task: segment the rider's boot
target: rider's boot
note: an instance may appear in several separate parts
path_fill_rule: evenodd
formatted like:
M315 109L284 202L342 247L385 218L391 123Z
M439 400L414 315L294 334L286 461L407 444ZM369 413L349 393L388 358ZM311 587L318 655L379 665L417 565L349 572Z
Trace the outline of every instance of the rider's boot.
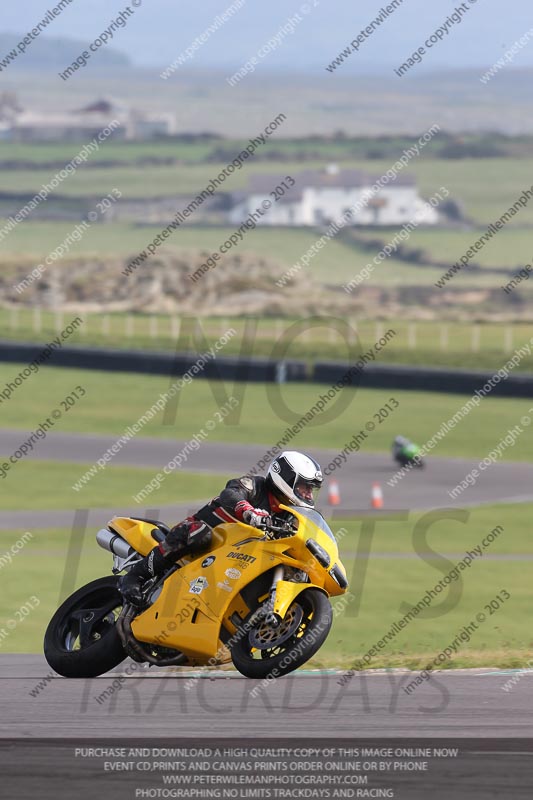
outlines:
M209 547L211 540L211 530L208 525L194 517L188 517L183 522L179 523L170 531L165 540L157 546L144 558L140 561L124 576L119 581L118 587L126 601L139 607L142 603L142 586L146 581L155 576L160 576L173 566L178 559L184 556Z
M161 575L175 563L175 556L163 555L157 545L149 554L140 561L125 575L120 578L118 587L124 599L133 605L138 606L142 605L142 585L152 577Z

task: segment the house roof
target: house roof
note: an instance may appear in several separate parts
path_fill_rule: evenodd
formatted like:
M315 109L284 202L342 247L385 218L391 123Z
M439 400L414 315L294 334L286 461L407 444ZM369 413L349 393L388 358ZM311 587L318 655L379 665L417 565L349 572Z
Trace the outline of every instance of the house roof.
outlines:
M84 115L69 113L37 113L29 111L19 114L13 121L12 125L14 129L29 128L44 128L42 129L61 128L69 129L76 128L80 128L88 130L96 130L103 129L111 121L109 116L103 115L93 115L90 117Z
M325 169L323 170L304 170L295 174L294 178L297 184L283 197L288 201L296 201L304 188L346 188L371 187L383 176L377 175L371 175L360 170L352 169ZM286 176L282 175L277 176L273 175L256 174L251 176L247 190L247 194L260 194L272 191L274 187L283 182ZM413 186L416 182L413 176L399 174L390 184L398 186Z
M270 193L274 191L275 187L279 185L283 178L278 176L272 176L265 181L263 187L259 186L252 187L232 193L232 197L238 201L244 200L254 195L258 195L262 197L268 197ZM299 203L303 198L303 188L295 186L285 190L285 194L277 199L276 203Z
M71 113L88 114L104 114L109 115L113 113L127 113L128 109L125 104L109 97L101 97L84 107Z

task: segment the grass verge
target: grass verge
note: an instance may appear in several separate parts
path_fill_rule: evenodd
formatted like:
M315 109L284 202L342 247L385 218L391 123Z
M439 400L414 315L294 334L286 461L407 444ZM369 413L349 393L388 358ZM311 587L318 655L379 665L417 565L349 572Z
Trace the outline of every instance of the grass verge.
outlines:
M499 505L470 510L466 525L442 520L429 529L426 545L417 552L413 543L413 528L423 513L413 513L406 523L391 523L381 516L372 537L370 558L355 562L355 553L363 533L361 521L334 522L333 530L347 529L341 540L341 553L350 581L350 590L357 599L336 616L332 631L324 647L311 662L311 666L348 668L388 632L393 622L399 619L447 574L466 553L477 545L499 524L504 528L496 540L460 574L461 578L438 594L429 607L400 632L369 664L371 668L387 666L421 668L451 642L478 613L485 613L486 619L474 634L442 668L489 666L504 668L523 666L531 656L533 637L531 630L531 589L528 562L494 557L514 554L533 555L533 546L529 532L533 505ZM42 638L49 619L62 598L90 580L109 573L111 564L110 556L96 546L91 530L85 533L79 559L68 558L70 531L36 531L33 538L2 571L3 592L0 601L0 629L33 594L39 598L40 606L2 641L2 652L40 652ZM507 590L512 597L492 614L485 607L501 590ZM15 542L22 533L13 531L5 535L4 542ZM430 549L440 554L440 560L427 560Z
M326 317L304 326L300 323L298 336L294 336L292 328L297 319L214 317L201 318L199 329L202 337L193 337L192 332L197 324L196 318L186 317L174 319L167 315L129 314L87 314L82 312L83 324L69 339L68 345L81 345L125 349L137 349L190 352L199 354L205 352L231 328L237 332L224 347L223 356L248 355L257 357L302 359L311 362L319 360L349 361L350 353L346 341L337 331L338 320ZM380 356L380 363L441 366L478 370L496 371L509 359L514 350L531 342L531 324L437 322L394 318L379 322L357 319L355 315L348 322L359 337L359 344L353 344L351 353L366 352L390 328L396 333ZM0 309L0 339L48 343L75 317L75 313L59 315L44 311L25 309L12 310ZM533 356L525 354L516 371L525 372L533 370ZM245 325L249 339L244 341Z
M90 464L47 461L23 461L16 465L4 480L4 486L7 490L0 497L0 510L36 510L90 508L110 508L123 506L130 513L139 513L139 507L132 498L154 477L158 470L154 468L117 467L109 466L100 472L77 493L71 486L90 468ZM180 471L172 473L161 486L150 494L150 503L154 508L167 504L199 500L215 496L231 476Z
M210 422L215 423L204 441L261 444L268 449L282 437L286 429L307 413L327 390L327 385L270 384L209 382L199 378L184 387L178 396L178 405L165 426L160 413L142 429L142 436L189 440ZM78 383L86 389L86 395L58 423L54 431L120 435L146 412L169 387L169 380L162 377L68 369L44 368L20 386L9 402L2 402L1 427L26 430L35 428ZM377 425L361 446L363 452L388 452L394 436L400 433L422 444L432 437L444 421L452 417L468 400L468 396L446 394L389 390L345 389L325 407L327 414L317 416L293 438L291 446L299 448L321 447L341 450L369 420ZM488 396L463 421L456 425L432 451L436 456L485 457L510 428L516 425L533 404L527 399L499 399ZM503 460L532 460L528 436L517 437L514 446L503 451ZM232 393L240 402L239 408L221 422L216 421L216 412ZM0 364L0 388L19 373L20 366ZM400 405L380 423L374 416L393 395Z

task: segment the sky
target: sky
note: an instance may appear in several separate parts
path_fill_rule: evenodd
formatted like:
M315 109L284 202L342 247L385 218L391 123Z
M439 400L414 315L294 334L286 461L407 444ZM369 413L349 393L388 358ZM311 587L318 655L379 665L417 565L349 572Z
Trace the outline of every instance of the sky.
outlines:
M151 68L167 67L223 12L235 1L243 5L187 62L187 67L203 69L239 67L247 61L293 17L294 32L283 36L280 46L259 64L263 74L280 70L324 74L325 68L370 22L390 0L306 0L307 13L301 13L302 0L202 0L195 2L181 0L128 0L141 3L125 27L115 32L112 47L128 54L135 64ZM533 27L532 0L463 0L469 8L462 22L451 27L445 39L430 51L416 70L417 74L438 70L489 67L517 40ZM432 34L461 3L450 0L403 0L397 9L342 67L344 74L388 71L402 63ZM97 37L126 6L126 0L73 0L41 36L66 36L90 41ZM55 4L54 0L24 0L20 3L5 3L2 9L2 32L27 33ZM517 54L513 67L533 67L533 40Z

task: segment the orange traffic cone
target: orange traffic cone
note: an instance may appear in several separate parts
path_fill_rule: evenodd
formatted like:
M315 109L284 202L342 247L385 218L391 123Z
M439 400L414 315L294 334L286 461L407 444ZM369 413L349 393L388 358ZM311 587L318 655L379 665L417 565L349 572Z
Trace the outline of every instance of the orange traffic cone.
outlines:
M329 485L328 490L328 501L329 505L336 506L340 504L340 492L338 483L336 480L332 480Z
M382 509L384 504L383 501L383 495L381 487L379 483L375 482L372 484L371 503L371 507L375 509Z

